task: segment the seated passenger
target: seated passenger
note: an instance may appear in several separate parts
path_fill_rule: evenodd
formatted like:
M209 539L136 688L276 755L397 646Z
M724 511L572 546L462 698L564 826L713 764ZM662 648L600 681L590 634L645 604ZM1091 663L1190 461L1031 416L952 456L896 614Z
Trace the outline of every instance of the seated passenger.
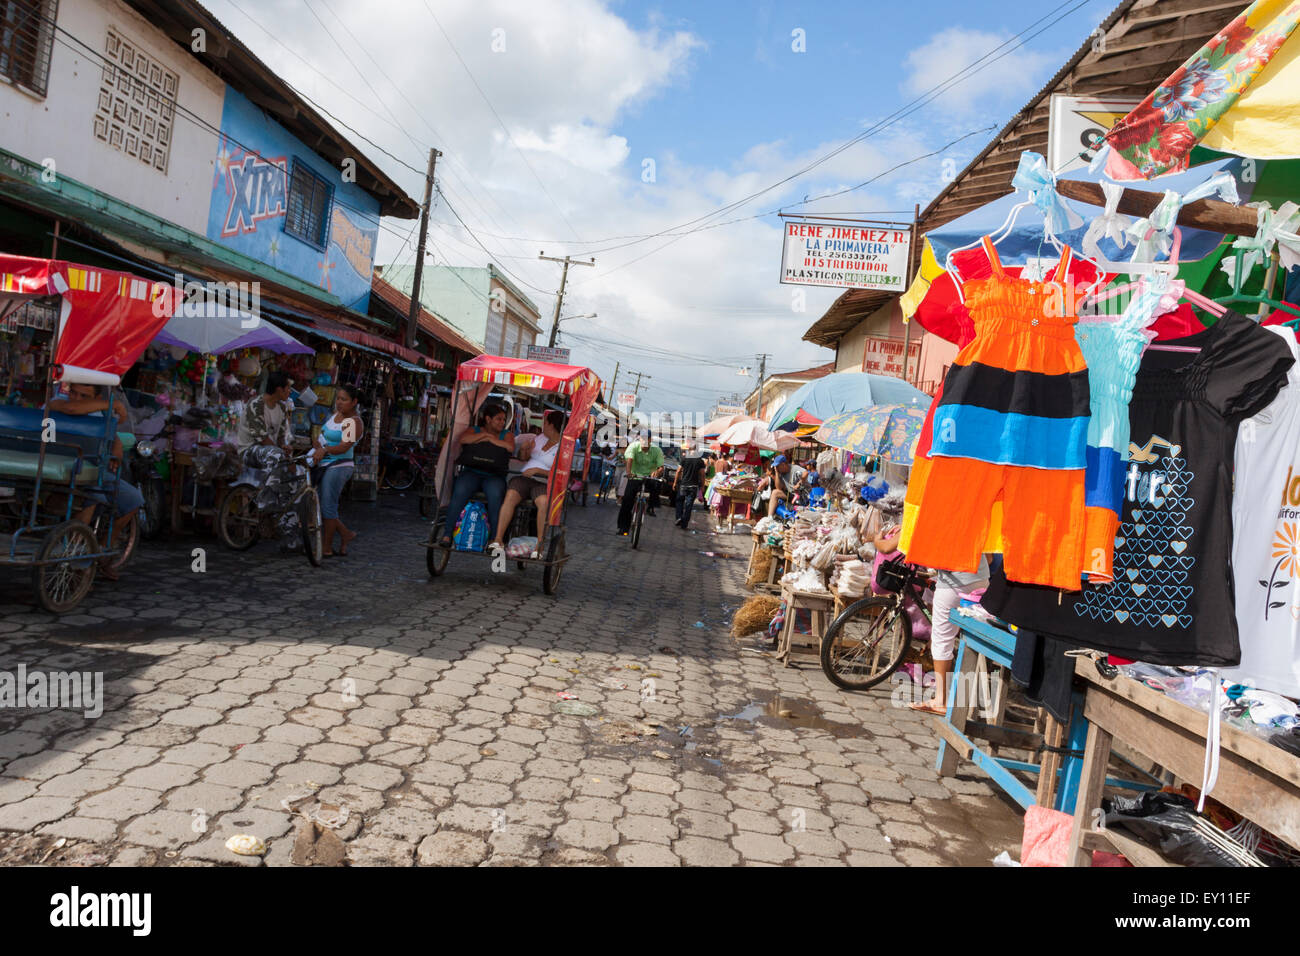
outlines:
M493 549L504 547L506 535L518 505L522 500L531 499L537 508L537 535L540 547L546 520L548 502L547 481L557 453L565 422L564 414L553 410L544 415L541 435L525 439L520 448L519 457L527 456L522 468L522 473L510 482L497 524L495 536L489 547ZM539 557L538 551L534 551L531 557Z
M440 545L450 547L454 531L462 510L474 494L481 491L487 499L488 527L495 528L505 492L509 462L514 446L506 429L507 412L504 407L494 402L487 402L482 408L479 425L466 428L457 439L462 448L456 463L462 466L454 481Z
M118 472L123 458L123 446L120 438L115 435L110 460L101 464L101 490L84 492L90 502L72 517L88 525L92 522L95 503L107 505L115 485L117 490L113 536L114 542L118 542L136 511L144 504L143 496L132 484L120 478ZM69 415L102 417L107 412L117 417L119 427L126 427L130 421L126 407L122 402L99 396L97 386L83 384L72 384L67 387L67 397L50 400L49 411ZM100 574L109 580L118 580L118 575L107 558L101 561Z

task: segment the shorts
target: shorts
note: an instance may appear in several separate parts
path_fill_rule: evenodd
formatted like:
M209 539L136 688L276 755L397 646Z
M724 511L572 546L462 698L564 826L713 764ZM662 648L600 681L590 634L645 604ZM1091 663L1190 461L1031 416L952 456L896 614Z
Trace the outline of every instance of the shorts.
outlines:
M85 491L85 497L89 500L108 506L113 499L113 485L117 486L115 516L119 517L128 515L142 507L144 503L143 495L135 486L114 476L105 476L102 491Z
M547 491L546 481L527 476L521 475L512 479L507 486L509 490L516 492L522 499L534 501L538 498L545 495Z

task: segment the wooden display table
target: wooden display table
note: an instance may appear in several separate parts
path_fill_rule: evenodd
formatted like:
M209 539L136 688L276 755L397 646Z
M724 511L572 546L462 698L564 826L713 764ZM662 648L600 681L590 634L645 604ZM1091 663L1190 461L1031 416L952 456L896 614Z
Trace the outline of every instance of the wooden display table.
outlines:
M746 572L747 579L752 574L760 552L767 551L771 552L772 559L769 565L765 580L754 584L752 590L773 594L778 594L781 586L777 583L784 563L781 554L769 548L765 543L768 535L753 532L751 552Z
M186 478L190 475L193 465L193 452L172 451L170 455L171 461L170 525L172 533L179 533L182 529L182 514L188 514L192 516L207 516L213 518L212 534L216 535L216 524L215 517L219 510L225 495L227 484L224 480L212 482L214 498L211 508L199 507L194 503L197 499L198 482L195 482L194 492L190 500L184 500L184 489Z
M725 516L727 521L727 529L730 534L734 531L734 519L738 508L744 506L744 520L748 522L753 520L751 504L755 489L729 488L720 491L724 512L720 512L719 518Z
M1204 766L1209 716L1123 675L1104 679L1091 659L1078 659L1075 674L1085 682L1084 714L1089 725L1082 767L1081 791L1075 810L1068 860L1071 866L1090 866L1092 849L1123 853L1134 865L1169 865L1155 850L1117 830L1093 829L1093 810L1100 806L1112 743L1116 739L1190 783L1200 785ZM1224 722L1220 729L1219 774L1210 796L1290 845L1300 850L1300 758Z
M794 590L789 584L781 584L781 597L786 605L786 615L777 650L777 656L786 666L790 666L792 654L811 655L820 667L821 640L829 624L834 603L833 595L828 592L808 592ZM796 632L795 622L797 610L807 609L811 611L810 633L806 634Z

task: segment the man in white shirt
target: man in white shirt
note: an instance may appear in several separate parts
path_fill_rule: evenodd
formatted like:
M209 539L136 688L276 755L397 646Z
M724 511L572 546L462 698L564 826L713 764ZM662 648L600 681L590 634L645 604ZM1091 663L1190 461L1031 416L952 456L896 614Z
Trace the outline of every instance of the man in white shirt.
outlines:
M524 461L521 474L510 481L501 510L495 536L488 549L505 547L505 538L519 503L526 499L532 500L537 508L537 534L539 545L543 537L548 507L547 481L557 455L565 423L564 415L557 411L548 411L543 418L542 435L525 436L516 452ZM532 556L537 558L538 552L534 551Z

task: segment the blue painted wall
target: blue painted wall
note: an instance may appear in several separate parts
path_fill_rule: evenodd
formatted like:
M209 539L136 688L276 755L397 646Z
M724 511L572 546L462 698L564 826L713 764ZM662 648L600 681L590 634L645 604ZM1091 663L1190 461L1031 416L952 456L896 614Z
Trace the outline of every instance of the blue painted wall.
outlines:
M226 87L207 229L208 238L331 292L347 307L362 312L367 309L379 223L379 201L354 183L343 183L340 170L321 158L241 94ZM323 250L284 231L289 176L295 160L305 163L334 188L327 247Z

